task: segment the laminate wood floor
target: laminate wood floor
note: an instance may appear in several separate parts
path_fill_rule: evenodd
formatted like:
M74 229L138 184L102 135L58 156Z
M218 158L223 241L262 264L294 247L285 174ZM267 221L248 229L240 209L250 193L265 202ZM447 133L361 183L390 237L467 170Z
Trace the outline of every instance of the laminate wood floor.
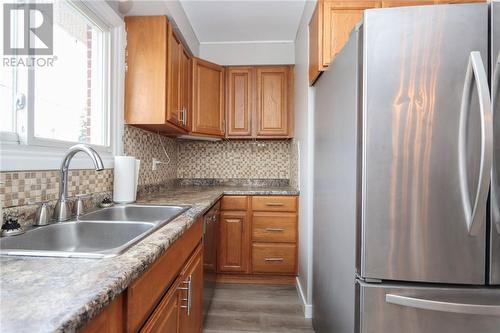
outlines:
M204 327L203 333L220 333L263 332L269 333L274 332L295 332L314 333L311 320L303 318L303 312L295 286L228 284L218 284L214 296Z

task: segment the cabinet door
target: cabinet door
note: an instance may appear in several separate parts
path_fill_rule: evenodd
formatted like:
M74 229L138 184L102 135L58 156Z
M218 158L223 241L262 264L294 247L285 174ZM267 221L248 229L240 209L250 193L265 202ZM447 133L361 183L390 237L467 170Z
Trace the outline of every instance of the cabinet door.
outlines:
M289 99L288 101L290 78L289 66L281 66L279 67L257 67L256 73L257 77L257 129L256 133L257 137L289 136Z
M363 16L363 11L366 9L380 7L380 1L351 1L347 2L333 1L324 1L323 18L323 45L322 52L323 66L328 66L330 63L340 51L348 40L350 33Z
M140 332L143 333L176 333L178 329L179 319L179 291L178 291L180 280L177 280L170 288L166 295L162 299L160 303L157 307Z
M83 328L81 332L86 333L120 333L124 331L124 318L123 314L124 304L124 299L122 295L120 295L110 304L96 317L85 327Z
M180 59L181 64L180 79L180 107L181 113L180 120L181 126L185 128L189 128L190 116L190 63L190 56L186 49L181 46Z
M315 11L314 12L309 23L309 82L312 86L316 80L319 76L326 68L323 63L322 55L323 49L323 4L319 1L316 5Z
M203 317L203 257L202 246L200 245L195 251L190 260L181 274L181 293L180 312L179 333L196 333L201 332Z
M222 211L220 219L220 225L218 262L219 272L248 272L249 252L249 231L246 212L228 212Z
M193 58L193 86L192 125L192 133L218 136L224 136L224 67L197 58Z
M180 93L181 58L181 51L182 45L180 41L174 33L172 28L169 24L168 35L168 85L168 99L167 120L175 125L180 125L179 116L181 108Z
M226 132L228 137L251 137L252 133L251 121L254 101L254 88L253 69L250 67L230 67L226 69L226 80L227 84L226 97L226 115L227 127Z
M127 68L125 78L125 124L165 124L166 120L167 80L167 38L169 23L165 16L138 17L126 17L125 21L127 33Z

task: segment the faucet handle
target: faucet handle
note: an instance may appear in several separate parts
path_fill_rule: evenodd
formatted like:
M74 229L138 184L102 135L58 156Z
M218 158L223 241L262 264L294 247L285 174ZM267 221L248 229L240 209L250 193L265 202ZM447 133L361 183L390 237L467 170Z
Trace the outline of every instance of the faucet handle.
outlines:
M40 202L37 211L34 224L36 226L43 226L47 225L51 223L50 214L49 216L50 204L47 202Z
M75 207L75 213L76 217L78 217L84 214L85 207L84 206L84 199L90 198L92 196L89 194L85 195L78 195L76 196Z

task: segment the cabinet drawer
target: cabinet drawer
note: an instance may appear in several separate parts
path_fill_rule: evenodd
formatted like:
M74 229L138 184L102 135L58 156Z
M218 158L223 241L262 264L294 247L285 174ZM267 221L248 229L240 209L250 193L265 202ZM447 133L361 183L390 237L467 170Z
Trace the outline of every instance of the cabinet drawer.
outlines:
M221 200L221 210L232 211L243 211L247 210L247 196L224 196Z
M297 215L293 213L282 213L260 212L256 212L253 214L252 225L252 233L253 241L262 242L297 242Z
M255 211L268 211L291 212L296 212L297 208L297 198L294 196L253 196L252 199L252 209Z
M254 243L252 249L253 271L255 273L272 273L295 274L296 270L296 244L281 244L259 243Z

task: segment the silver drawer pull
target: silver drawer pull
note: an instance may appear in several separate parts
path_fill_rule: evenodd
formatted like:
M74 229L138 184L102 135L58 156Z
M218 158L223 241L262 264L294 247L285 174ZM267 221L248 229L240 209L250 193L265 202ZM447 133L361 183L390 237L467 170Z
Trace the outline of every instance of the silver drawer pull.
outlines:
M282 232L285 230L282 228L267 228L264 230L271 232Z
M186 287L179 287L178 290L186 290L187 292L187 298L181 299L181 301L183 301L187 302L187 305L181 305L180 308L182 308L186 309L186 312L188 316L189 316L191 312L192 302L192 276L189 276L187 280L182 283L188 286Z
M284 261L284 258L278 257L274 257L276 258L265 258L265 261L268 262L280 262Z
M277 207L284 206L284 203L276 202L275 203L271 202L272 203L266 203L266 206L270 206Z

